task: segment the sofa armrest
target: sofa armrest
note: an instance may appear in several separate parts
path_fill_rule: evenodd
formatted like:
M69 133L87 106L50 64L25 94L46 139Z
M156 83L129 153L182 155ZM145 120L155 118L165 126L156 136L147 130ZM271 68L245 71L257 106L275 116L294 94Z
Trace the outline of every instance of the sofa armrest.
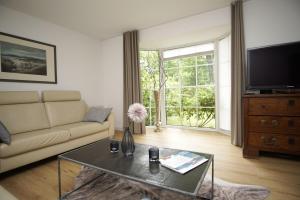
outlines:
M115 117L113 112L112 111L108 117L107 121L109 122L109 135L107 135L111 138L114 136L115 132Z

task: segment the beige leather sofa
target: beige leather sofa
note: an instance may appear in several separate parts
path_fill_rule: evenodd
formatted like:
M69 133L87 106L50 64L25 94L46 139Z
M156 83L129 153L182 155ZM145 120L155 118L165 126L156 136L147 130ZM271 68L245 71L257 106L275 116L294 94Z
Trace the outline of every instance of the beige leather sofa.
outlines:
M112 137L114 133L114 117L112 112L107 120L102 124L95 122L81 122L87 111L87 105L81 99L80 93L76 91L43 91L41 101L38 92L33 91L25 92L0 92L0 119L9 131L11 135L11 145L0 143L0 173L58 154L107 137Z

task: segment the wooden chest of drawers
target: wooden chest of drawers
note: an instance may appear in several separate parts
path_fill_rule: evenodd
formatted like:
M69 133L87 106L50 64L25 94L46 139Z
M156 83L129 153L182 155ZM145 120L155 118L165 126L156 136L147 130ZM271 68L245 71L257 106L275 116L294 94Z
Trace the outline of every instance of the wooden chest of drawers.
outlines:
M243 97L244 129L244 142L243 153L244 157L256 157L259 155L259 151L267 151L285 153L289 154L300 155L300 94L289 94L285 95L275 94L270 95L246 95Z

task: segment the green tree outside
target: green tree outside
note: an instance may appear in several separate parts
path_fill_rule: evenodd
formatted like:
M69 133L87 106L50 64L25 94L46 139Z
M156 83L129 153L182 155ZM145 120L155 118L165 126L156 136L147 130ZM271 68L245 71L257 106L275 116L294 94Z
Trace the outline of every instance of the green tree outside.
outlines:
M205 128L215 128L215 92L213 66L213 62L214 56L212 52L204 55L196 55L173 59L163 61L163 66L166 72L167 80L165 87L165 102L167 122L165 122L169 125L188 126ZM157 89L159 81L159 64L160 60L158 51L140 51L141 73L141 82L142 86L143 102L149 113L149 116L146 122L146 125L154 125L155 119L155 107L153 95L153 90Z

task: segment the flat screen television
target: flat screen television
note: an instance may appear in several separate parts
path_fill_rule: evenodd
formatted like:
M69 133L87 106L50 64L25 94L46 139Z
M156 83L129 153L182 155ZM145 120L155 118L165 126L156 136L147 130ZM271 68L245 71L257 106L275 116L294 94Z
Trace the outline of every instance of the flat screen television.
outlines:
M247 83L246 86L248 90L261 90L284 89L300 89L300 41L296 42L276 45L265 47L255 48L247 50L247 71L246 75L247 79Z

